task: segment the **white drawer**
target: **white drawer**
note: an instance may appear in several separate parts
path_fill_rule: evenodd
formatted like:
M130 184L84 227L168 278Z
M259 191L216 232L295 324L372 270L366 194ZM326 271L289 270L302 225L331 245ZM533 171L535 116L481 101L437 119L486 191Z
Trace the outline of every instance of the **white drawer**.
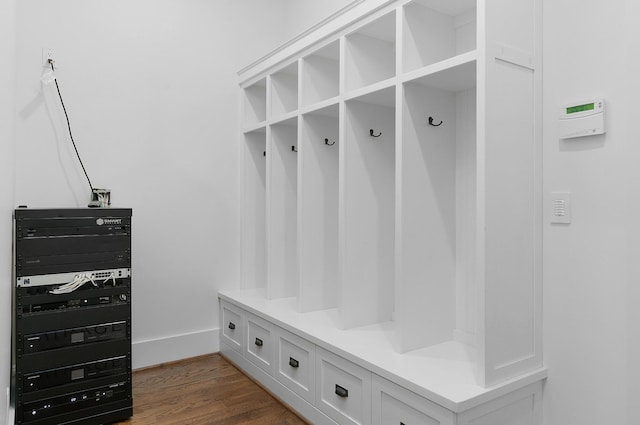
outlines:
M277 348L276 379L291 390L311 404L315 403L315 345L312 343L280 328L277 335Z
M316 407L328 416L342 425L369 425L371 421L371 372L358 366L351 362L316 346Z
M244 327L243 318L244 314L242 310L228 303L221 301L220 305L221 313L221 326L222 340L230 347L242 354L244 338L243 339Z
M372 385L372 412L373 425L454 425L454 413L428 400L377 375L373 374Z
M247 359L273 377L274 371L275 345L274 326L268 322L248 313L246 319L247 334L245 356Z

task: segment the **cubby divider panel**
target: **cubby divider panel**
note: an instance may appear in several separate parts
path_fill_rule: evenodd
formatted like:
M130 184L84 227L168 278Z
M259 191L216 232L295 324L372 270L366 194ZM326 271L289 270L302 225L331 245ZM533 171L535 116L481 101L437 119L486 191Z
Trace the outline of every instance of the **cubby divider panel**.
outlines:
M414 70L473 50L476 50L476 2L468 0L416 0L404 6L403 29L403 72Z
M394 262L395 132L395 86L347 102L346 106L343 179L341 239L343 244L341 274L341 296L339 307L343 327L347 328L388 321L392 319L394 288Z
M242 250L243 254L242 283L242 288L264 288L266 284L266 171L266 130L264 128L244 134L243 152L243 207Z
M304 115L302 120L300 168L300 208L299 239L300 273L299 308L303 312L336 307L338 286L338 221L339 181L338 104Z
M304 58L302 69L302 100L303 106L311 105L320 101L332 98L339 95L339 75L340 69L339 58L340 54L338 41L328 45Z
M345 72L346 84L346 90L351 91L396 76L396 38L395 13L390 13L346 36Z
M297 296L298 267L297 250L297 163L298 157L297 128L297 117L271 126L271 145L269 161L268 208L267 218L269 227L268 238L267 295L269 299Z

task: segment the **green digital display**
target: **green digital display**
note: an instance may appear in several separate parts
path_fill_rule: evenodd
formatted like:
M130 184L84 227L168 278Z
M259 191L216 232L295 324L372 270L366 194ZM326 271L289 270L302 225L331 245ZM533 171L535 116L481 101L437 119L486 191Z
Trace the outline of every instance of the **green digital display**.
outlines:
M566 113L569 114L581 112L585 111L594 110L595 105L594 103L590 103L588 104L580 105L569 107L566 108Z

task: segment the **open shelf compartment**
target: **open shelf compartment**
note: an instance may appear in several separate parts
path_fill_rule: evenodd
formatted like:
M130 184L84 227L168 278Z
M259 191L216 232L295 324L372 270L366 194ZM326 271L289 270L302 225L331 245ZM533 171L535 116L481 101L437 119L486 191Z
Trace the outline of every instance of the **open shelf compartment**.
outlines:
M336 41L314 52L303 59L302 68L302 106L307 106L328 99L338 96L339 92L339 78L340 66L339 61L340 53L339 42Z
M396 76L396 25L395 12L387 14L347 35L346 40L345 65L345 91L351 91Z
M335 104L325 108L303 115L300 144L299 207L299 254L300 274L299 307L301 312L337 307L339 249L338 244L339 180L339 105Z
M271 75L271 118L277 119L283 115L294 111L298 109L298 62L296 61Z
M344 329L392 320L393 310L394 250L395 144L395 86L347 101L345 105L345 132L341 173L343 173L341 199L342 219L341 229L342 251L340 313Z
M242 280L242 288L266 288L266 282L266 158L266 129L264 128L243 134L243 182L242 201L243 205L242 212L242 249L243 257Z
M397 235L395 308L398 333L399 351L404 352L453 340L473 344L476 328L475 244L476 206L475 194L476 180L475 155L476 149L476 90L474 78L455 78L461 75L468 77L475 73L475 61L438 73L407 82L403 86L401 155L397 198L400 227Z
M243 107L244 111L243 124L243 128L248 128L256 125L265 122L266 118L267 95L266 84L266 78L262 78L262 79L252 84L244 89L244 102Z
M403 72L411 71L476 49L476 0L415 0L404 6L403 27L403 58L402 62Z
M268 226L267 255L267 297L271 299L296 296L297 292L298 273L297 248L297 175L298 154L297 149L298 118L296 117L270 126L271 143L269 151L267 215Z

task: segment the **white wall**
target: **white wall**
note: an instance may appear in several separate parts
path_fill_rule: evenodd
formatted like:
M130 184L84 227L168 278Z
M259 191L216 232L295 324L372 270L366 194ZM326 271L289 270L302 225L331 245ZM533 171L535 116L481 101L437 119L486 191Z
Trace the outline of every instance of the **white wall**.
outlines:
M287 29L290 37L297 35L316 24L325 18L350 4L359 2L359 0L285 0L285 18L287 21Z
M15 33L15 17L17 0L5 0L0 2L0 57L3 58L0 68L0 121L0 424L7 417L8 411L7 389L9 385L10 371L10 327L11 319L10 315L11 297L11 216L14 203L13 198L13 167L14 123Z
M561 1L547 0L544 5L544 185L546 193L557 190L573 192L573 222L569 225L551 225L548 221L550 206L547 198L544 240L544 358L549 370L549 378L545 388L544 416L546 425L638 424L640 337L640 288L639 251L640 145L634 124L638 122L636 111L631 109L640 90L638 79L640 72L640 8L635 0L585 1ZM588 99L592 97L605 97L607 104L607 135L560 142L557 137L557 110L563 103Z
M94 186L112 189L113 205L134 208L134 367L138 367L217 350L218 315L215 296L218 289L237 283L237 193L236 158L237 86L236 71L339 8L346 1L293 3L289 0L141 0L134 2L123 0L7 0L0 2L0 52L2 56L0 110L0 215L0 240L8 241L0 246L0 295L0 341L10 341L10 266L11 210L20 203L35 207L85 207L90 194L67 137L64 118L53 86L40 83L46 70L42 62L42 47L55 49L57 75L70 116L75 138ZM0 419L5 416L4 390L9 380L10 344L0 344L0 384ZM294 6L297 17L286 11Z
M216 293L220 288L237 283L238 221L237 200L237 70L285 40L282 0L136 0L28 0L18 2L17 35L17 113L16 182L15 203L36 207L84 207L89 200L89 190L66 133L66 126L54 85L42 86L42 47L55 48L57 75L78 147L94 186L112 189L113 206L133 207L133 314L134 368L217 350L218 319Z

